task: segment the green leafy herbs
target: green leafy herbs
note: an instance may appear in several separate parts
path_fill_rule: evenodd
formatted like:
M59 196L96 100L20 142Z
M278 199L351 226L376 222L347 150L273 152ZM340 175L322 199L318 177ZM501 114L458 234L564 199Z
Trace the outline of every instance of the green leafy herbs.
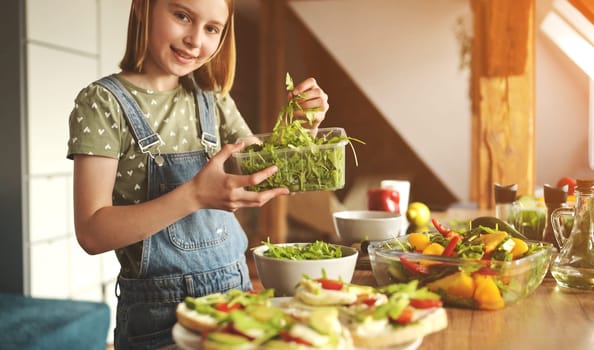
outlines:
M342 257L342 251L339 246L321 241L316 241L311 243L303 244L276 245L268 242L261 242L269 247L263 254L264 256L278 259L293 260L316 260L337 258Z
M291 192L330 190L340 189L344 186L345 178L345 145L351 141L364 142L346 136L343 129L339 128L320 129L315 136L308 128L304 127L304 123L313 123L317 109L303 109L298 102L304 99L303 94L295 94L281 109L272 132L263 136L260 143L252 144L246 147L242 153L236 156L241 174L252 174L275 164L280 170L273 175L257 185L248 187L249 190L258 191L286 186ZM292 77L287 73L285 82L287 91L292 91L294 87ZM301 111L306 115L306 120L294 118L296 111Z

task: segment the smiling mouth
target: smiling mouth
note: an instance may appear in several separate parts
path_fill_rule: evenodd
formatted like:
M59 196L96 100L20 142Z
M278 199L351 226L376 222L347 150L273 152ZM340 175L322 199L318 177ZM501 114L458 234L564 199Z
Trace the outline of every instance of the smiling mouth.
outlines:
M182 58L188 60L193 60L197 58L197 56L195 56L191 55L186 52L179 50L175 48L172 48L172 49L176 54L177 55Z

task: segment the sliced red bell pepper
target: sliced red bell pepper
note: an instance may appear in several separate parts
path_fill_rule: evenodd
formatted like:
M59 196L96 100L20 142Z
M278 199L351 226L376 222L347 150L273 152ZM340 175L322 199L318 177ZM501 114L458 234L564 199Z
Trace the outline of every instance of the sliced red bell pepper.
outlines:
M321 278L316 280L316 281L320 283L323 289L330 290L341 290L343 287L343 283L340 281Z
M455 249L457 245L460 240L460 236L458 235L452 235L452 236L448 244L444 250L442 254L442 256L446 256L448 257L453 255L455 251Z
M474 272L474 273L487 276L493 276L497 275L497 272L491 268L486 266L483 266L478 270Z
M434 226L443 236L448 237L452 232L451 230L445 227L434 218L432 218L431 221Z
M427 266L421 265L417 263L412 262L407 259L403 257L400 257L400 262L410 271L414 273L425 274L429 274L429 269Z
M435 299L410 299L410 305L418 309L424 309L436 307L440 307L444 304L441 300Z

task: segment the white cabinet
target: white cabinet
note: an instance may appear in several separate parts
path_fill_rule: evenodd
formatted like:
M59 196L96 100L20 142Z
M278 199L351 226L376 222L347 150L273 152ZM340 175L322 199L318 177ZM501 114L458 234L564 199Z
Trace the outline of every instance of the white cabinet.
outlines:
M73 53L39 45L31 42L27 47L28 92L28 110L29 170L31 174L46 174L68 172L72 172L72 164L66 157L68 134L68 117L74 105L74 99L79 91L97 77L97 59L79 55Z
M45 241L63 239L69 234L74 234L69 223L72 219L69 209L72 205L72 200L70 194L71 181L67 178L63 176L55 176L53 177L31 177L29 183L29 240L30 244L34 244Z
M66 159L69 115L74 105L74 100L79 91L100 76L118 71L118 64L124 53L130 1L114 0L26 0L27 65L27 75L27 135L29 200L28 204L29 234L26 246L29 251L30 281L30 294L35 297L73 298L83 300L103 300L111 306L113 327L116 304L114 293L115 280L119 271L119 265L113 252L92 256L85 253L76 241L73 222L72 175L72 161ZM113 334L110 330L107 341L111 341Z

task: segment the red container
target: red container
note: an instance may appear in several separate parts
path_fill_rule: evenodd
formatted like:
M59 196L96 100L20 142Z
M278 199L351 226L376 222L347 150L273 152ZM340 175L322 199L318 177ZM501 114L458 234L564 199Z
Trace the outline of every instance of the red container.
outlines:
M381 188L373 188L368 190L367 195L367 204L368 210L385 211L389 212L400 213L399 201L400 197L398 191L393 189Z

